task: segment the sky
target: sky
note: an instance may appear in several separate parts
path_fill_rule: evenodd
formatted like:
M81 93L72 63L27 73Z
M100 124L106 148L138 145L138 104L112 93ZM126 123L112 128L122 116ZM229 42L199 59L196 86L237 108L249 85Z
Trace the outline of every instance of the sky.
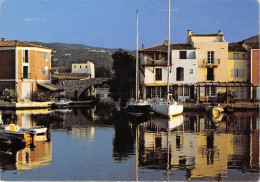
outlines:
M136 11L138 8L139 16L139 49L143 43L146 48L157 45L168 39L168 0L0 0L0 37L10 40L35 41L51 43L55 42L79 44L96 47L115 48L120 48L128 50L136 50ZM171 0L171 43L185 43L188 29L196 33L215 34L221 29L227 42L235 42L259 34L259 4L258 0Z

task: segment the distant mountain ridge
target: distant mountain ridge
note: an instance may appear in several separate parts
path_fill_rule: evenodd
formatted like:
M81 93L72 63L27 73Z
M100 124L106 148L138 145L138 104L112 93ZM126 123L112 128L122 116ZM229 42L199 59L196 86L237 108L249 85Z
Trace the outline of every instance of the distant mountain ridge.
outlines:
M260 35L256 35L251 37L250 37L244 40L247 40L245 41L255 42L259 42L260 38Z
M113 60L111 55L118 49L113 49L97 47L93 47L80 44L76 44L56 43L52 43L34 42L30 42L32 43L46 47L53 49L52 54L52 67L71 67L72 62L73 63L83 63L88 61L92 61L95 65L95 67L99 67L103 65L107 67L112 68L112 64Z

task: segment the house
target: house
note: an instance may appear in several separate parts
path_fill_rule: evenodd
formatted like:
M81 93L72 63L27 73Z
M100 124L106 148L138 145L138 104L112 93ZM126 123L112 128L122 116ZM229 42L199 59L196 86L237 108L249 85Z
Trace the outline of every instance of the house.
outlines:
M247 84L245 83L250 83L249 59L248 52L241 44L237 43L232 43L228 45L228 72L228 82L240 82L242 86L238 87L233 87L232 90L233 90L235 94L235 98L238 100L244 100L248 98L250 93L250 88L246 86Z
M248 51L250 63L250 81L254 86L254 87L251 91L251 93L252 99L256 99L259 100L260 98L260 69L259 71L260 65L260 55L259 40L255 42L248 41L244 41L242 42L242 46Z
M43 87L49 90L53 91L60 90L53 85L51 85L51 77L50 73L51 65L51 48L44 47L27 42L15 40L9 41L3 37L0 42L0 61L3 65L0 69L0 91L2 91L6 88L14 89L18 94L18 101L27 100L33 99L32 98L33 93L40 87Z
M86 63L72 63L72 67L71 71L72 69L71 73L85 73L90 74L90 78L95 78L95 72L94 63L89 61Z
M147 48L141 47L143 48L139 51L140 55L140 76L141 90L144 98L166 98L167 86L167 77L168 71L167 67L168 55L168 41L164 41L163 45L158 45L153 47ZM190 84L197 82L197 70L196 53L196 49L189 44L171 44L170 48L171 52L170 63L170 69L169 86L177 86L180 84L187 84L183 86L176 87L174 99L180 99L189 97L193 97L193 91L190 95ZM174 87L171 87L171 92L175 92L172 89ZM179 92L179 97L175 95Z
M243 44L235 43L229 44L225 40L221 29L215 34L196 34L189 30L185 44L171 44L170 49L170 74L169 76L170 92L175 100L206 101L215 101L221 96L224 102L230 102L229 98L245 101L252 97L259 98L259 44L255 44L248 42ZM140 55L140 74L141 94L145 98L166 98L167 71L167 61L168 43L166 40L163 44L147 48L142 47L139 51Z
M202 96L202 98L213 97L216 97L218 92L223 88L217 88L217 86L210 83L218 81L219 82L228 82L228 70L227 66L228 60L228 43L224 39L223 33L219 30L218 34L196 34L189 30L188 31L186 42L187 44L191 44L194 47L196 47L197 54L198 68L198 74L197 95L198 97Z

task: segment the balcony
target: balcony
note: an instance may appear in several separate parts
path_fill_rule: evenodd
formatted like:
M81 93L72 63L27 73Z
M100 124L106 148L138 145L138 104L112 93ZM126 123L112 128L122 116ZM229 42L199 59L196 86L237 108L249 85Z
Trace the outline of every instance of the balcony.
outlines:
M207 59L203 59L203 61L202 66L207 68L211 68L218 67L220 64L220 59L209 60Z
M21 79L30 79L31 77L31 73L21 73Z
M162 59L164 60L153 60L149 59L151 60L146 60L143 65L142 63L141 66L167 66L167 60Z

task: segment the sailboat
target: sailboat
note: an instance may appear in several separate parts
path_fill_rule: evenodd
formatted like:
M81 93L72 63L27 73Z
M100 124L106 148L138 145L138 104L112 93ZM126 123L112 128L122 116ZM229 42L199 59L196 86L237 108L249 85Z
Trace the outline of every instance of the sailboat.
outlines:
M138 43L139 45L138 38L138 10L137 8L136 17L136 23L137 21L136 29L137 34L136 43L137 41L136 48L136 89L135 100L130 100L128 104L128 108L132 110L140 112L147 111L150 107L150 105L147 100L145 100L139 99L139 53L138 49L139 51Z
M170 101L169 96L169 76L170 70L169 66L170 60L170 11L171 13L170 6L170 0L169 1L168 19L168 51L167 72L168 70L167 79L167 100L166 102L160 101L152 106L154 111L155 112L159 114L167 117L170 118L173 116L180 114L183 112L183 105L178 103L175 101Z

